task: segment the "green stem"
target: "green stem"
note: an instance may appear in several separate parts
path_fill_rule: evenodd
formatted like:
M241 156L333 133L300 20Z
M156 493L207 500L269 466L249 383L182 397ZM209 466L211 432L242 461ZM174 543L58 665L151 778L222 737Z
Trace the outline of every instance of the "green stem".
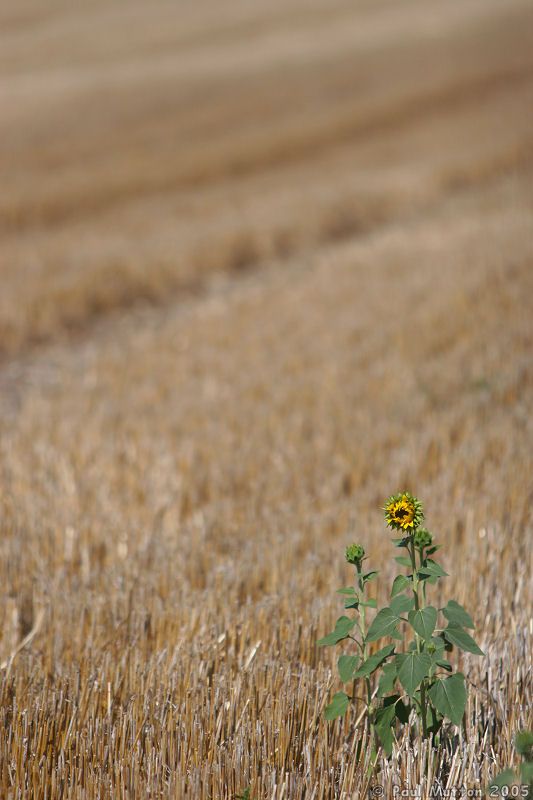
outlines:
M422 581L422 608L425 608L426 604L426 588L427 580ZM422 565L424 558L424 549L422 546L419 550L419 553L420 565Z
M413 592L415 604L415 609L419 611L420 605L418 588L419 584L419 580L417 570L414 542L412 542L406 546L410 555L412 570L413 588ZM418 634L415 634L418 642Z
M367 712L367 728L371 739L373 752L377 751L375 733L373 723L373 716L370 712L370 708L372 701L371 685L369 676L365 676L365 681L368 707ZM359 605L360 617L360 628L363 644L362 652L364 662L368 657L368 651L366 639L366 606ZM364 584L361 567L361 562L358 562L356 566L358 579L358 584L362 599L364 600Z
M410 556L413 573L413 592L416 611L421 609L419 588L420 582L417 571L416 554L414 542L412 540L407 547ZM427 724L426 717L427 707L425 679L423 679L420 688L420 702L421 712L422 730L423 738L427 738ZM421 640L419 634L415 632L415 637L417 653L421 653ZM423 592L422 609L424 606L424 590ZM418 554L421 556L421 552Z

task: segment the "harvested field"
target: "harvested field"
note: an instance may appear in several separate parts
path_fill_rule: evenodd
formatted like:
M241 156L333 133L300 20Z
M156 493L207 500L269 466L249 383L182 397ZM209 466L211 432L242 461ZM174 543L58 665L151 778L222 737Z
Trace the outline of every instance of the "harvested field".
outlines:
M395 785L429 798L432 786L482 792L498 770L518 761L512 743L517 729L531 727L533 423L533 6L524 0L328 0L127 3L9 0L0 10L0 159L0 740L0 797L75 800L151 797L230 800L250 786L250 800L347 800L366 796L369 780L354 750L366 734L354 715L328 724L321 713L338 684L334 652L315 645L343 609L334 590L351 579L343 548L357 538L381 574L376 597L385 602L394 552L379 509L387 495L406 486L425 501L428 525L443 545L444 592L470 609L485 658L458 658L471 683L466 728L436 754L402 736L390 761L381 757L379 782L390 799Z

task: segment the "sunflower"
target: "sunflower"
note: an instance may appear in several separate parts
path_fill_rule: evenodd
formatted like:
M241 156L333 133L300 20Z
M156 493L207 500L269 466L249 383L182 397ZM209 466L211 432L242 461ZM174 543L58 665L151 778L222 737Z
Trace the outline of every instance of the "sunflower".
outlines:
M417 528L422 523L424 515L421 502L415 497L407 492L402 492L398 494L391 496L387 501L384 508L386 522L389 527L407 532L411 532Z
M346 548L345 554L347 562L355 565L360 564L365 555L364 549L361 545L353 544Z

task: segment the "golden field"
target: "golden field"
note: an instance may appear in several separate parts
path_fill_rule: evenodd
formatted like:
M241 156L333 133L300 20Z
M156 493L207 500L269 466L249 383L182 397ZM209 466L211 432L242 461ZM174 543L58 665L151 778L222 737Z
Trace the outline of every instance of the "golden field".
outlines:
M461 657L458 662L471 682L466 726L449 749L433 753L403 735L390 762L382 757L379 780L388 799L395 785L428 797L432 786L484 790L491 777L515 760L513 735L531 725L533 423L533 6L524 0L280 0L129 3L10 0L0 8L0 238L0 799L140 798L232 799L249 786L251 800L319 800L365 798L370 780L353 753L364 732L355 715L328 725L321 712L339 684L333 651L315 647L343 608L334 590L351 579L342 551L353 540L361 541L379 575L377 600L385 602L395 553L379 510L387 494L406 487L424 499L429 527L443 544L444 592L470 609L485 658Z

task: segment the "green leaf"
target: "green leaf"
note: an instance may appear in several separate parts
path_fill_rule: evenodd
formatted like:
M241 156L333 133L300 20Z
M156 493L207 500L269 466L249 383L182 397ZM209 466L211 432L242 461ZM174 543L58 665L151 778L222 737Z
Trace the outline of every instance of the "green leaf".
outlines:
M396 668L394 662L385 663L382 669L378 686L378 696L382 697L393 691L395 681L397 677Z
M379 571L370 571L367 573L363 574L362 578L364 583L365 583L372 580L376 578L379 573L377 572Z
M523 756L528 757L530 752L533 748L533 732L528 730L522 730L517 733L515 737L515 746L516 750L519 754Z
M326 708L324 712L324 716L326 720L330 721L345 714L348 708L350 700L347 694L343 692L337 692L334 696L330 704Z
M410 559L404 556L397 556L399 557L395 557L395 561L399 564L403 566L410 567L412 567L412 563Z
M404 705L403 700L399 699L396 704L396 716L399 721L405 724L409 721L409 717L412 709L410 704Z
M346 597L345 601L344 602L344 608L347 609L357 609L360 604L357 596L353 596L351 597Z
M478 655L485 655L474 640L464 629L457 625L449 624L443 632L446 639L452 644L454 644L462 650Z
M453 670L452 666L448 661L440 659L438 659L434 661L436 665L450 672Z
M463 607L455 601L450 600L445 608L442 609L443 614L450 623L455 624L461 627L473 629L475 627L472 619Z
M420 568L418 573L421 578L428 576L433 577L443 577L448 575L441 566L431 559L425 559L424 563Z
M439 636L432 636L430 643L434 645L436 649L435 657L441 656L443 651L445 647L445 642L440 634Z
M453 644L447 641L442 631L435 636L433 636L431 641L435 644L437 649L442 651L451 652L453 651Z
M403 575L398 575L394 580L392 587L391 594L391 598L394 597L401 592L410 585L411 581L407 576Z
M394 644L390 644L376 652L368 658L354 674L353 678L365 677L371 674L394 650L395 646Z
M398 654L395 659L399 681L411 697L424 677L428 676L431 666L431 657L426 653L411 652L406 654Z
M345 616L338 618L335 627L334 631L319 640L317 644L321 647L334 645L338 642L347 637L349 633L356 624L356 620Z
M516 779L515 773L512 768L507 768L498 774L491 782L488 788L489 794L492 796L494 796L493 792L503 789L505 787L509 787Z
M396 546L401 547L405 546L410 542L411 538L410 536L404 536L406 537L392 538L392 541Z
M346 683L353 679L353 675L360 661L359 656L341 655L338 660L337 665L340 678L343 683Z
M384 750L387 755L390 755L392 751L393 739L392 724L395 718L395 702L391 702L390 704L377 710L375 717L375 728Z
M359 605L367 607L377 608L377 602L376 600L371 598L370 600L360 602Z
M351 586L352 587L343 587L336 590L337 593L345 595L356 595L356 593L355 588Z
M425 608L408 612L408 618L409 622L415 631L425 640L429 640L431 637L435 628L438 613L436 608L429 606Z
M522 784L533 785L533 761L522 761L522 764L520 766L520 778Z
M409 597L404 594L400 594L393 598L390 602L390 607L395 614L399 615L407 611L413 609L415 602L413 596Z
M375 641L386 635L390 634L395 629L398 622L400 621L398 616L393 612L391 608L387 607L379 611L369 628L366 638L367 642Z
M428 691L428 695L435 708L455 725L460 725L462 720L465 709L467 696L465 686L464 677L461 673L457 673L444 679L437 679Z

